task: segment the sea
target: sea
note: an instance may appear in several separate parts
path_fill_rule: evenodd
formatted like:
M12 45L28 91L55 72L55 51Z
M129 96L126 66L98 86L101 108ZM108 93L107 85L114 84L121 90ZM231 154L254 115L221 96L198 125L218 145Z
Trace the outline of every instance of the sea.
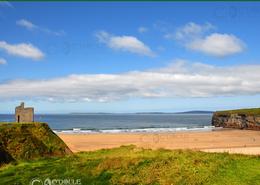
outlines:
M194 114L186 114L188 113L180 114L173 113L165 114L147 113L121 114L94 113L92 114L41 114L35 115L35 121L40 122L44 122L48 123L52 130L57 133L62 133L73 134L77 133L81 134L100 133L123 133L150 132L154 133L159 132L167 132L190 131L208 131L214 129L214 126L211 126L212 113ZM14 121L14 115L8 114L0 114L0 122L10 122Z

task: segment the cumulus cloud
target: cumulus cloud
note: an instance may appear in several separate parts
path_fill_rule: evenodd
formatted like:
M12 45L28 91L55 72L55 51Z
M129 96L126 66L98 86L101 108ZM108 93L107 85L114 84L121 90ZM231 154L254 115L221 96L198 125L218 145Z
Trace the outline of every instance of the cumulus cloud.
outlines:
M66 34L65 33L62 29L62 31L53 31L47 28L43 27L37 25L32 23L31 21L25 19L21 19L17 21L16 20L16 24L19 26L26 28L26 29L31 31L36 30L52 35L58 36L62 36Z
M208 97L225 96L248 95L260 94L260 72L260 65L247 65L220 67L198 63L190 63L183 60L178 60L166 67L142 71L130 71L126 73L116 74L89 74L73 75L57 78L42 80L16 80L5 82L0 84L0 99L8 100L9 99L31 99L51 101L91 101L104 102L135 98L162 98L185 97Z
M99 32L95 34L99 41L105 44L110 48L116 50L126 51L129 52L141 55L150 56L150 57L155 56L154 52L146 45L141 41L136 38L137 37L131 36L115 36L108 33L104 31L99 31Z
M6 52L11 55L23 57L28 58L30 58L34 60L39 60L45 57L42 51L33 45L29 43L11 44L8 43L4 41L0 41L0 49L4 50Z
M225 34L212 32L216 30L215 26L209 23L203 24L201 25L191 22L179 28L173 33L168 33L163 36L167 39L172 39L177 41L181 44L188 49L217 57L223 57L236 54L242 52L245 48L245 44L239 38L234 35L230 34Z
M0 58L0 65L4 65L8 63L7 62L4 58Z
M224 34L214 33L202 39L197 39L187 44L187 47L193 50L202 52L211 55L219 57L223 57L234 54L242 52L244 49L244 45L242 41L235 36L234 35Z
M138 28L138 32L140 33L144 33L148 31L148 28L142 26Z

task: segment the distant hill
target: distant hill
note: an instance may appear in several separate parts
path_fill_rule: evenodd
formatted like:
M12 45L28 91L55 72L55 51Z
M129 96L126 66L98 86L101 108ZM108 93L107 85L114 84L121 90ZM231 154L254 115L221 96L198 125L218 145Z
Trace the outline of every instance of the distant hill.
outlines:
M84 115L99 114L103 115L108 114L108 115L111 114L210 114L215 112L211 111L208 111L194 110L194 111L178 112L144 112L128 113L114 113L102 112L84 113L68 113L71 115Z
M117 114L119 113L115 113L103 112L85 112L87 113L81 112L83 113L79 112L74 112L70 113L67 114L71 115L87 115L100 114L102 115L107 114Z
M170 113L166 112L139 112L135 114L212 114L215 112L211 111L205 111L196 110L192 111L178 112L168 112Z
M215 112L211 111L203 111L197 110L199 111L195 110L193 111L179 112L175 114L212 114Z

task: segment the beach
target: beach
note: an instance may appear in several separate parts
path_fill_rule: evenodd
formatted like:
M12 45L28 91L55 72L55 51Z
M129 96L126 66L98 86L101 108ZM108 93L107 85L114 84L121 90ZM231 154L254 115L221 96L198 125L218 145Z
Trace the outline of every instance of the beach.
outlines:
M70 134L58 133L59 137L64 141L73 152L90 151L101 149L105 149L119 147L123 145L136 145L137 147L155 149L163 148L166 149L189 149L208 152L224 152L245 154L254 155L260 155L260 132L252 130L224 129L212 131L199 131L179 132L157 133L102 133L80 134Z

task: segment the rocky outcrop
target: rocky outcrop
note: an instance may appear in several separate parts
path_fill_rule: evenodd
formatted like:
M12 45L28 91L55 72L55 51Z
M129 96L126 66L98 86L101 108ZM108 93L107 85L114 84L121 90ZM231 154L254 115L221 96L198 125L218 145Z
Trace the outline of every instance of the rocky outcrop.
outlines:
M213 115L212 120L212 125L217 127L230 128L247 129L256 130L260 130L260 114L250 114L236 113L232 113L222 112L224 113L219 112L215 112Z
M59 156L64 156L68 154L72 154L71 150L67 147L65 143L49 128L48 124L44 123L0 123L0 166L2 163L6 163L17 160L25 160L44 157Z

